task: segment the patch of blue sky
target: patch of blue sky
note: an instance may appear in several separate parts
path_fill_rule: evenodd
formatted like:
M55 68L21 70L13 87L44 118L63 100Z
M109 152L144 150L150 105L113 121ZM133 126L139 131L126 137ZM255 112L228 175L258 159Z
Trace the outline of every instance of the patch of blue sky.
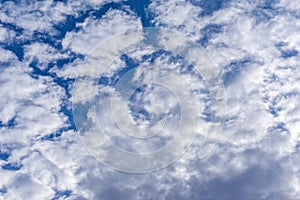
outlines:
M129 99L129 108L133 117L133 118L136 122L139 121L150 121L151 119L151 114L144 108L146 103L142 100L144 99L140 97L143 96L146 91L146 89L148 86L149 85L144 85L141 87L137 88Z
M271 134L286 133L287 133L288 135L289 131L286 127L286 124L284 122L281 122L277 123L277 124L273 126L268 128L268 132Z
M274 117L278 117L278 112L282 110L281 108L278 108L274 106L269 106L268 112L269 111Z
M22 44L20 44L16 42L17 43L2 45L0 46L4 46L4 49L9 50L12 52L18 57L19 61L22 61L24 56L24 50Z
M74 62L74 60L79 59L84 59L84 56L81 54L77 54L73 52L71 52L68 57L69 58L65 58L57 59L55 62L55 66L59 67L57 68L62 68L64 65Z
M3 22L0 18L0 24L1 26L10 30L14 30L17 36L21 35L23 33L24 29L20 27L19 27L16 25L12 23Z
M286 47L288 44L284 42L281 42L275 45L277 49L281 52L281 57L287 59L285 58L289 58L297 56L300 53L297 50L293 49L287 49Z
M3 186L4 187L0 188L0 193L3 194L7 193L7 188Z
M6 163L1 166L1 167L3 170L16 171L21 169L22 167L22 165L21 164L13 163Z
M270 20L277 15L279 11L273 8L274 4L275 3L265 3L261 5L259 5L253 9L252 14L253 18L254 17L256 25L257 24L261 24L259 23L265 22Z
M120 59L124 62L124 66L120 69L115 72L112 77L102 76L100 78L98 84L102 85L106 85L115 86L120 78L121 77L129 71L136 68L137 67L143 63L143 60L142 62L138 60L132 58L128 55L126 54L124 54L120 56ZM148 58L152 56L150 55L146 57Z
M124 4L129 6L131 10L133 10L136 14L139 18L140 17L143 27L152 27L154 26L152 22L150 21L153 19L153 15L149 12L148 7L151 2L150 0L137 0L139 1L133 0L127 0L123 2L125 3ZM147 13L146 11L147 9Z
M0 153L0 160L2 160L7 161L10 156L10 154L8 152L4 151L1 150Z
M277 124L275 128L281 132L289 132L287 128L286 127L286 123L281 122Z
M268 97L264 97L263 100L269 104L268 108L268 112L270 112L273 116L274 117L278 117L280 111L282 111L282 107L278 106L278 104L280 100L282 97L283 96L279 95L277 96L276 96L272 98ZM272 79L272 78L267 82L269 83L274 82L279 80L275 78ZM278 76L273 76L276 77Z
M72 191L71 190L57 191L59 190L55 191L55 195L53 199L52 197L52 200L58 200L64 198L70 197L72 193Z
M253 62L253 60L249 58L245 58L245 59L234 61L233 61L228 65L224 67L224 71L222 77L223 83L225 87L229 85L232 81L234 81L236 77L240 74L241 70L243 70L248 64Z
M297 50L293 49L291 50L283 50L281 51L282 55L280 55L284 58L288 58L297 56L299 53Z
M197 41L201 46L206 47L209 42L209 41L214 35L222 32L222 25L211 23L213 24L210 24L201 29L201 31L202 37Z
M275 8L275 5L280 1L278 0L262 0L264 1L260 1L257 6L253 9L252 14L252 16L256 19L256 23L258 23L265 22L269 20L281 12L281 11Z
M125 74L131 70L133 70L141 64L138 60L132 58L126 54L124 54L120 56L120 59L124 62L124 66L123 66L112 75L112 77L108 77L104 75L99 78L98 84L101 85L106 85L115 86L120 78Z
M0 127L12 128L16 126L17 125L16 121L16 117L11 118L7 123L3 123L0 119Z
M74 122L72 112L69 110L67 111L71 113L65 114L65 112L61 111L58 112L63 112L68 118L69 116L68 124L66 124L66 127L61 128L56 131L53 133L51 133L42 137L41 140L44 141L53 141L51 142L59 141L61 136L62 136L62 134L69 130L77 130Z
M225 4L231 0L190 0L190 1L193 5L201 7L203 9L200 14L201 17L208 16L206 15L211 15L216 11L220 10L224 5Z

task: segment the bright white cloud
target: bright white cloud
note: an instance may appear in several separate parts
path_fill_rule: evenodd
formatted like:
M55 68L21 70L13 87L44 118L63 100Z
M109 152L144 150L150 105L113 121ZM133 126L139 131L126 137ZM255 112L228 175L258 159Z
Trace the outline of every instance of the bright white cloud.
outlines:
M256 16L250 14L259 3L253 2L233 2L209 16L193 20L196 8L191 9L187 19L196 22L201 21L199 26L203 27L213 22L222 26L222 31L209 39L207 49L216 65L221 69L231 64L238 65L236 69L231 69L230 84L226 87L227 105L227 121L225 125L222 138L219 142L220 144L207 161L207 168L199 176L204 177L211 173L228 180L233 180L235 176L241 176L254 167L268 166L275 160L282 169L282 176L290 176L288 169L295 164L288 165L283 161L285 157L294 157L294 153L298 151L296 147L299 142L298 124L300 119L296 117L299 109L299 89L298 85L299 77L299 70L297 70L299 55L284 59L275 44L286 42L285 50L295 50L299 52L299 21L296 15L290 13L274 11L274 15L268 21L257 21ZM176 27L181 31L191 33L194 28L190 23L184 23L184 19L169 18L166 13L174 11L173 16L182 5L169 1L154 1L151 6L152 10L158 17L153 20L157 23L172 28ZM282 194L294 199L299 190L297 184L289 184L289 178L280 179L278 187L283 189ZM275 100L278 110L278 117L274 117L270 112L269 107ZM266 197L270 198L275 191L271 187L257 188L257 192L264 190L268 191ZM270 161L264 157L260 157L260 151L272 155ZM252 160L246 159L248 151L253 151ZM202 38L200 30L195 37ZM213 162L212 158L219 159L218 163ZM243 64L239 60L250 60ZM191 6L188 2L187 9ZM243 183L247 184L246 178ZM274 81L272 77L277 77ZM298 172L293 175L298 176ZM280 5L284 7L282 2Z
M157 199L193 199L206 198L221 199L240 198L247 199L247 195L253 194L254 199L297 199L300 194L300 159L299 154L300 134L299 83L300 78L299 67L299 53L284 57L284 52L295 51L300 52L300 30L298 6L297 1L280 1L273 7L279 11L268 13L270 18L262 20L253 15L255 8L262 4L257 1L230 1L221 9L207 16L198 17L203 9L189 2L181 1L152 1L150 11L154 13L154 23L158 26L162 26L183 32L196 41L204 37L203 29L213 23L222 26L220 31L209 36L206 47L217 67L230 75L226 86L227 104L227 117L222 138L210 156L202 160L198 157L199 147L195 145L175 164L167 169L144 175L131 175L119 173L104 167L88 154L80 142L79 137L72 131L62 131L62 136L52 141L41 139L67 127L67 117L59 111L66 96L64 89L55 83L51 77L45 75L35 79L30 76L32 69L27 66L36 58L39 62L39 68L44 69L49 62L68 57L72 52L86 55L93 47L113 35L130 29L141 28L141 22L128 7L129 14L124 11L110 9L101 19L86 18L82 23L75 24L80 29L69 31L62 40L63 51L58 50L50 45L38 42L25 44L24 49L24 61L20 62L11 51L0 49L1 62L10 64L0 66L0 120L4 126L0 128L0 145L11 154L7 161L1 160L1 164L14 163L23 166L17 171L0 169L1 180L0 188L6 187L7 193L0 193L0 198L9 199L52 199L56 191L72 190L70 199L82 198L91 199L107 198L130 199L146 199L151 197ZM105 1L71 2L65 3L43 2L29 3L24 1L17 5L13 2L6 2L0 5L0 17L2 21L24 29L21 35L4 26L0 27L0 41L10 44L15 41L31 40L32 35L35 30L53 35L59 34L53 25L65 21L67 15L79 16L81 12L90 8L99 9ZM49 70L64 78L74 78L78 72L90 76L94 71L83 67L80 58L72 63L66 64L62 69L54 68ZM15 117L15 126L10 128L5 125ZM282 48L277 46L282 42ZM234 190L234 194L227 193Z
M95 48L95 44L99 44L105 40L109 37L113 36L113 35L122 33L127 30L141 28L141 24L138 20L133 14L131 15L126 14L124 11L114 10L110 10L99 20L95 20L88 18L81 30L82 31L76 32L69 32L64 39L62 44L64 48L70 48L73 52L87 53L91 51ZM118 27L117 29L114 27Z

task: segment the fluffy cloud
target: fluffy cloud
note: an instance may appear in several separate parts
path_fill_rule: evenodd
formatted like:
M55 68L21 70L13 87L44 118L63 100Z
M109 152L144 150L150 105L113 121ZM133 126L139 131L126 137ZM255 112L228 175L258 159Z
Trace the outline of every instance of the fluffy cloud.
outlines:
M294 1L261 2L257 1L226 1L222 3L206 5L203 1L154 1L149 6L149 12L153 13L152 22L157 26L164 27L183 32L206 49L219 70L223 72L227 101L227 115L222 136L213 152L203 160L199 158L201 136L182 158L168 168L148 174L138 175L121 173L109 169L100 164L86 151L78 136L70 126L70 100L69 89L73 87L68 80L75 78L77 73L91 75L93 71L82 66L84 56L96 45L115 34L131 29L141 28L141 21L129 7L119 4L120 9L109 9L98 18L86 10L100 10L107 1L67 2L56 2L49 1L32 3L22 2L18 4L8 1L0 5L1 17L0 38L1 44L0 55L1 59L0 76L0 140L1 148L0 156L1 170L0 196L6 199L143 199L296 199L300 196L300 159L299 155L300 145L299 72L300 30L298 4ZM74 56L74 59L60 65L58 61ZM37 32L46 34L49 40L36 36ZM59 27L65 27L69 22L71 29L61 31ZM17 51L13 44L19 44L21 51ZM65 83L70 84L64 88ZM209 6L211 11L206 11Z
M282 196L282 198L295 199L299 193L299 178L293 178L292 183L289 178L280 178L271 174L280 174L285 177L299 177L298 168L292 174L289 169L295 167L299 161L295 154L299 149L299 133L298 128L299 120L296 116L299 110L299 88L296 84L299 80L298 60L299 44L299 38L297 34L300 27L297 15L289 2L282 3L237 2L227 2L222 8L209 15L194 20L194 16L198 15L202 8L192 8L189 2L185 4L189 11L186 20L191 22L185 23L185 19L176 20L166 13L178 10L183 7L183 3L167 1L153 1L151 9L158 17L153 20L158 24L187 33L193 33L195 40L201 41L205 36L207 40L205 47L209 52L215 63L223 72L223 79L226 87L227 107L227 119L225 123L223 134L218 146L208 160L207 169L202 172L200 176L206 177L210 174L216 174L211 178L206 179L207 183L200 186L209 189L204 193L207 198L222 199L232 198L230 191L227 192L221 188L229 185L227 190L232 190L231 186L240 185L243 189L238 192L244 195L237 198L247 199L247 195L255 197L268 199ZM190 31L195 29L191 23L199 22L199 27L209 26L211 22L222 27L216 32ZM267 168L270 174L265 178L269 181L255 187L254 181L261 181L259 173L266 173ZM222 197L211 194L213 190L223 192ZM276 181L279 192L272 185ZM278 172L273 166L278 166ZM251 160L248 156L251 151ZM219 161L214 163L213 158ZM254 182L251 184L251 175ZM269 13L264 7L270 9Z

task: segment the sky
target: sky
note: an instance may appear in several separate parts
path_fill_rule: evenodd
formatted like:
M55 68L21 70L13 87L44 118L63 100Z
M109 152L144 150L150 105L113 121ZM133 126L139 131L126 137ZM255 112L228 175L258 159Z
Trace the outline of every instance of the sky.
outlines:
M0 7L0 200L29 199L98 199L103 200L134 199L188 199L192 200L267 199L300 199L300 58L300 4L292 0L148 0L108 1L104 0L74 1L39 1L33 2L17 1L1 1ZM136 138L150 136L154 138L143 140ZM154 135L161 130L162 135Z

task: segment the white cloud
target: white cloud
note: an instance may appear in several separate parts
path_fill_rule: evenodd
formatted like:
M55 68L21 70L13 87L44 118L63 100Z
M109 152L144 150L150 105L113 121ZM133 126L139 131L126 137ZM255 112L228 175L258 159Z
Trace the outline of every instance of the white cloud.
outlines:
M257 22L256 16L250 14L258 4L254 2L230 2L227 6L207 17L194 19L196 8L190 9L190 4L186 3L191 18L185 18L195 22L201 21L199 27L203 27L211 22L222 25L222 31L216 34L209 40L206 48L209 52L213 60L220 70L232 63L238 66L240 60L249 59L248 63L242 64L236 69L231 69L235 76L231 76L230 83L226 88L227 104L227 120L220 143L207 161L207 169L199 174L205 177L210 173L216 177L232 180L237 174L241 176L253 167L261 167L265 158L266 166L273 162L264 157L260 158L260 152L268 153L275 161L286 157L293 158L299 142L299 132L297 128L299 123L298 113L299 107L299 84L295 84L299 81L299 74L297 70L299 55L285 59L281 57L281 53L275 45L281 42L288 44L284 48L288 50L296 49L299 53L299 21L295 15L291 13L274 11L275 15L270 18L270 20ZM158 24L162 24L167 27L190 33L194 30L192 22L184 23L185 19L171 20L168 16L174 15L181 6L174 2L166 1L153 1L151 9L157 16L154 20ZM290 179L280 179L279 188L285 188L295 194L300 193L297 184L288 184ZM288 165L283 161L278 161L278 165L282 168L282 176L290 176L288 170L293 164ZM269 107L275 99L278 109L278 117L274 117L269 111ZM250 150L254 152L251 163L245 158ZM271 195L276 191L266 187L267 195ZM195 39L203 37L200 31L195 33ZM289 196L293 199L293 194L289 195L286 191L282 191L283 195ZM219 163L213 163L213 158L218 159ZM278 79L271 80L274 74ZM168 11L173 13L165 16ZM282 123L283 128L277 127ZM243 183L247 184L246 178ZM297 183L298 179L292 181ZM294 176L300 173L295 172ZM285 5L281 1L281 6ZM208 182L213 179L208 178ZM261 192L258 187L257 192Z
M65 93L62 88L54 84L50 78L46 77L41 77L34 79L29 75L31 71L26 65L17 61L13 55L9 56L8 52L3 51L7 57L8 64L9 66L3 69L0 76L1 84L1 95L0 119L2 124L6 125L10 120L14 119L14 124L11 128L5 126L0 128L1 135L0 140L1 146L11 148L8 160L9 163L18 163L24 169L33 167L35 164L24 162L23 158L31 154L32 150L31 145L38 141L44 136L51 134L66 126L66 116L57 112L60 108ZM10 172L1 168L2 177L8 174L14 174L9 182L4 182L4 186L8 188L4 198L9 199L16 199L23 198L28 199L49 198L53 195L54 191L48 186L41 187L41 181L36 182L36 178L30 177L28 172ZM47 180L41 177L42 182Z
M54 196L54 192L49 188L45 187L41 187L41 185L36 181L32 179L29 175L18 172L16 172L11 178L9 182L7 183L6 187L9 188L7 192L3 196L4 199L31 199L35 200L42 199L49 199ZM10 173L9 172L5 172L5 176Z
M55 61L59 59L67 58L71 55L60 53L58 50L47 44L39 43L32 43L28 45L25 45L24 48L24 55L25 53L24 61L22 62L30 63L34 61L38 62L37 63L37 67L38 67L43 70L44 68L45 70L48 66L48 63Z
M9 153L8 161L1 161L1 165L12 163L20 165L20 170L15 171L0 169L3 178L0 187L4 187L8 190L2 194L4 199L51 199L56 195L54 191L71 191L70 199L81 198L91 199L95 191L91 191L86 185L80 185L86 178L92 167L96 168L96 177L101 178L97 170L104 167L89 155L81 144L76 132L60 130L68 126L67 117L62 113L58 112L61 108L63 102L66 97L64 89L57 85L50 76L40 76L36 74L37 79L30 76L33 71L28 65L34 60L38 61L37 66L42 70L46 68L48 63L63 58L68 58L70 49L63 53L47 44L37 42L24 45L24 60L22 64L12 52L1 49L1 60L7 63L7 67L1 69L0 79L1 96L0 116L1 124L5 125L0 129L1 135L0 142ZM81 24L81 32L73 33L77 38L72 45L78 45L78 41L96 37L90 45L97 43L113 34L140 27L140 22L132 15L127 15L124 11L110 10L99 22L91 18L87 19L85 25ZM55 8L49 9L47 3L36 5L29 4L28 7L33 6L32 10L39 9L44 11L36 11L31 14L25 14L26 10L22 7L23 11L19 13L11 2L7 8L7 12L2 14L4 21L15 24L25 29L21 38L28 37L35 30L51 32L53 24L65 19L62 13L55 13ZM59 9L70 14L83 9L83 4L74 2L77 6L77 10L71 5L64 9L65 4L58 3ZM51 141L43 140L51 135L61 131L62 136ZM10 38L7 29L3 29L1 37L5 40ZM15 125L7 128L7 123L15 117ZM20 13L24 14L23 18L18 21L15 20ZM96 1L94 7L100 6L103 2ZM78 53L84 54L84 48L79 48ZM122 30L113 28L124 24ZM106 27L107 32L98 31L104 27ZM83 168L82 163L86 163L88 165ZM43 25L37 22L43 20ZM41 13L40 17L34 14ZM67 77L71 77L67 72Z
M99 44L110 37L116 34L122 33L127 30L141 28L141 24L138 20L133 14L131 15L126 14L124 11L110 9L100 20L95 20L88 18L81 30L77 32L69 32L63 40L62 44L64 48L70 48L72 51L85 54L91 51L95 48L95 45ZM117 29L114 27L118 27Z
M113 35L131 29L142 27L138 17L119 10L110 10L100 19L96 20L89 17L81 24L76 24L81 29L68 32L62 43L64 52L59 51L46 44L32 43L24 47L24 62L20 63L14 54L7 50L0 49L0 61L10 64L0 69L0 120L5 124L14 117L16 125L10 128L4 126L0 128L0 144L11 153L7 161L1 161L1 165L8 163L17 163L22 165L20 171L0 170L1 178L0 188L5 186L8 191L1 196L5 199L52 199L55 194L54 190L72 190L70 199L82 198L91 199L120 197L147 199L147 198L198 199L203 197L228 199L234 197L247 199L247 195L252 195L256 198L283 199L296 199L300 196L299 161L300 128L299 89L299 54L286 58L281 57L282 53L275 44L284 43L282 50L295 50L300 52L299 22L298 5L295 1L281 1L274 6L281 12L274 11L269 20L261 21L251 14L259 2L253 1L233 1L210 16L200 17L201 8L184 1L152 1L150 7L154 15L155 24L177 30L191 36L193 40L200 40L203 36L201 29L212 23L222 25L221 31L212 35L209 39L206 47L219 70L226 68L227 72L237 73L229 78L229 83L226 88L227 100L227 117L222 138L210 156L202 160L198 158L199 146L195 145L177 162L169 168L146 175L131 175L119 173L106 168L89 155L81 144L78 136L72 131L62 131L62 136L53 141L40 139L65 127L68 119L59 111L66 92L48 76L35 79L30 76L31 70L27 65L35 58L39 59L41 69L49 62L68 57L71 51L85 55L97 44ZM97 10L104 2L100 1L58 3L48 2L28 3L24 1L19 5L9 1L1 4L0 18L5 22L14 24L25 29L22 35L16 36L16 32L0 27L0 41L9 43L16 39L30 38L34 30L44 31L52 35L58 34L52 25L64 21L67 14L78 16L80 11L93 7ZM77 72L92 76L93 71L80 66L82 62L78 59L73 63L65 65L63 69L51 69L61 77L76 77ZM227 66L236 65L242 60L249 60L236 71ZM278 112L276 117L270 111L271 106ZM234 191L235 195L228 193L229 189Z
M76 1L72 1L67 3L59 2L48 0L49 1L38 2L34 2L20 1L16 3L12 1L8 1L1 4L0 8L3 12L2 11L0 15L3 22L15 24L17 26L24 28L26 35L31 36L34 31L39 31L43 32L46 31L51 35L59 32L52 26L61 22L65 21L67 15L79 16L81 11L84 12L90 8L100 8L104 4L108 2L107 0L95 1L81 1L83 2Z

